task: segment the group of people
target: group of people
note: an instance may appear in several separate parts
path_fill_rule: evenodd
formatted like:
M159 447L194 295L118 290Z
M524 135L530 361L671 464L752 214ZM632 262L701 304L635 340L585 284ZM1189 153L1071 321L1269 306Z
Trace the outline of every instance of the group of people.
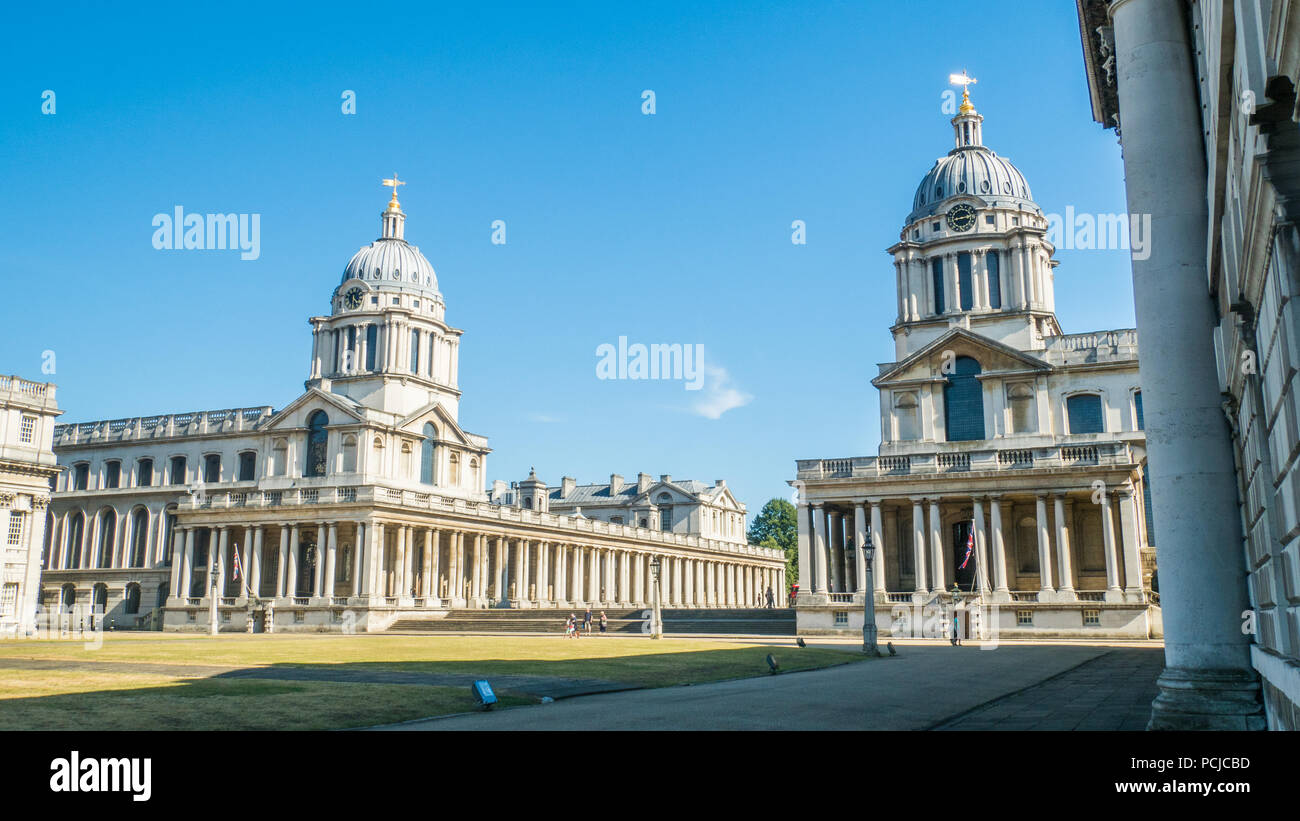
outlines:
M588 607L580 621L572 611L566 621L565 637L578 638L584 632L590 636L593 620L592 610ZM606 634L608 627L608 619L606 613L602 610L599 615L599 633Z

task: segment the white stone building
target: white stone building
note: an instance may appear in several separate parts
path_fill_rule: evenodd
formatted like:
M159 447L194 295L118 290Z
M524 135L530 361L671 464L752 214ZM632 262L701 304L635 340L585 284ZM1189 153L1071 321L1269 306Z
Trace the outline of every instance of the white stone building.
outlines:
M803 460L797 463L800 589L796 603L800 633L861 633L865 594L875 598L879 635L914 635L923 621L950 606L953 584L963 593L961 607L1003 636L1148 636L1159 630L1158 610L1148 603L1143 562L1151 553L1152 526L1144 506L1145 443L1136 333L1129 329L1063 335L1054 310L1054 249L1047 236L1048 223L1019 170L982 144L982 119L966 95L953 124L955 146L923 177L893 255L896 287L895 360L881 365L872 383L880 390L881 440L878 456ZM862 547L869 538L876 551L870 590Z
M494 481L491 495L493 503L564 515L576 515L610 524L627 525L686 535L695 535L737 544L747 544L746 507L736 499L722 478L710 485L696 480L675 480L667 473L654 480L649 474L639 473L635 482L626 482L621 474L611 474L608 484L579 484L571 477L562 477L558 487L549 487L531 472L525 480L508 484L500 480Z
M1152 729L1300 729L1300 392L1296 351L1300 349L1300 230L1300 107L1300 8L1266 0L1076 0L1092 116L1120 137L1129 212L1151 217L1151 255L1133 259L1136 318L1147 347L1141 370L1152 399L1148 406L1155 519L1160 523L1159 578L1165 629L1165 667L1152 714Z
M39 580L50 493L59 469L51 445L56 417L62 412L57 408L55 384L28 381L16 376L0 376L0 542L3 546L3 576L0 580L0 635L23 635L34 629L39 595Z
M452 608L511 607L644 606L649 600L650 561L665 563L665 601L695 606L730 606L748 602L759 584L779 585L784 566L780 553L683 527L671 530L491 504L484 489L489 449L486 439L459 426L458 352L462 331L445 322L445 305L431 264L404 236L404 217L395 194L381 218L382 236L353 255L330 299L330 314L312 318L313 346L306 391L282 410L260 407L61 425L54 435L53 449L66 470L52 502L54 520L43 583L47 606L87 604L120 627L155 623L161 613L168 629L205 629L214 586L222 630L382 630L399 616L422 612L434 618Z

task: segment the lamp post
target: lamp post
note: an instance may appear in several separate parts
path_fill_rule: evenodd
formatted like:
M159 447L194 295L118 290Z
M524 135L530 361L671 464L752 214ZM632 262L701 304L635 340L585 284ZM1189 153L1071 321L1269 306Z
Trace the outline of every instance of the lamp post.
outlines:
M874 546L870 541L861 547L865 566L864 595L863 652L873 655L878 655L877 631L874 602L873 568ZM848 539L846 544L846 548L852 558L855 547L852 539Z
M209 634L215 636L219 633L218 612L218 576L220 565L220 556L214 551L209 576L210 598L209 609Z
M653 608L651 631L651 639L662 639L661 594L661 586L660 582L661 564L659 557L655 556L650 563L652 578Z

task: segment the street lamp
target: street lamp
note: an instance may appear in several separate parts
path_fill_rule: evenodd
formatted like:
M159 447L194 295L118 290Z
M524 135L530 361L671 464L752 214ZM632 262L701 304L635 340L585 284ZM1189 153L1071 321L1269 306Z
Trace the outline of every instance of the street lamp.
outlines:
M864 594L863 652L873 655L879 655L877 640L877 629L875 615L874 598L873 569L872 565L874 552L874 546L869 539L861 548L865 567ZM853 539L848 539L846 546L851 556L854 549Z
M651 631L651 639L662 639L661 592L661 586L660 582L661 566L660 557L654 556L650 563L652 578L653 608Z
M214 551L209 576L210 583L209 608L209 634L215 636L219 633L218 612L218 576L220 568L220 556Z

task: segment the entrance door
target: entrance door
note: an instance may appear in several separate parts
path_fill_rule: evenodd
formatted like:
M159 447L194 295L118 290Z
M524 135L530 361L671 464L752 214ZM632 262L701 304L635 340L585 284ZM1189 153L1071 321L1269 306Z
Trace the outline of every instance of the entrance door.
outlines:
M316 558L316 552L314 542L300 542L297 566L298 576L297 590L301 596L313 596L317 594L314 588L314 562Z
M971 522L963 521L952 524L952 547L954 559L954 580L962 591L971 591L976 578L977 555L975 547L971 543L969 559L967 557L967 549L972 529Z

